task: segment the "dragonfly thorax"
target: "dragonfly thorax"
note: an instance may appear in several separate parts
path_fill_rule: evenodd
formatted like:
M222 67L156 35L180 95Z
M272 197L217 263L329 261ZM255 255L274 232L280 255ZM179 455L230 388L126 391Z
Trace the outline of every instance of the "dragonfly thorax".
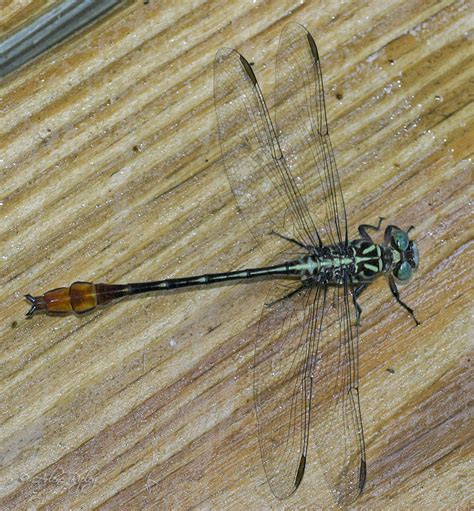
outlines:
M370 282L387 269L387 260L385 247L366 240L359 239L351 242L349 244L353 251L355 270L354 282Z
M383 247L361 240L356 240L347 244L343 243L315 248L310 255L303 256L292 267L292 271L299 271L301 280L307 284L324 285L340 285L349 280L356 282L369 282L384 269L383 254Z
M407 233L391 226L384 244L379 244L367 239L358 239L343 243L319 247L311 247L308 254L289 264L289 273L298 274L303 282L308 285L340 285L350 280L354 283L369 283L382 273L393 275L397 280L402 282L408 280L418 265L418 250L415 242L408 239Z

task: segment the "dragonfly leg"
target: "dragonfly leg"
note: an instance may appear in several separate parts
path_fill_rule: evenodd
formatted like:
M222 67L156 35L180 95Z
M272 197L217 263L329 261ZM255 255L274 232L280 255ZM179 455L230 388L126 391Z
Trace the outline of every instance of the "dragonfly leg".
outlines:
M379 220L377 225L376 226L368 224L363 224L358 227L359 234L360 234L362 238L366 240L371 242L373 241L371 237L366 230L370 230L379 231L380 227L384 219L384 217L379 217Z
M276 304L289 298L301 291L302 289L306 287L306 286L307 285L303 284L301 286L294 290L290 292L286 295L274 301L269 303L265 303L265 307L269 308Z
M308 246L298 241L293 238L288 237L277 232L272 230L270 233L271 234L281 238L282 239L283 239L299 246L307 250L308 250Z
M368 286L368 284L367 283L363 283L356 288L355 288L352 294L353 298L353 302L356 310L356 325L359 326L360 324L360 319L362 311L361 307L357 301L357 299Z
M420 324L416 317L412 308L411 308L400 299L399 292L396 286L396 284L392 276L389 276L389 283L390 289L397 302L409 312L413 318L417 326L418 325Z

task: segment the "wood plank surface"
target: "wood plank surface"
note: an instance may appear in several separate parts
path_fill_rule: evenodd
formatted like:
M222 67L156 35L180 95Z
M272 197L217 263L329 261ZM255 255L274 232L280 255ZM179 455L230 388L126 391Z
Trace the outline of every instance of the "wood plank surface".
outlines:
M305 477L298 491L286 501L277 501L268 488L260 459L253 406L252 375L253 345L263 300L254 285L238 284L130 299L83 316L25 318L25 293L37 294L80 280L121 283L236 269L261 263L263 258L238 214L221 162L213 100L213 57L220 46L235 47L252 63L270 107L273 103L274 65L279 33L290 20L306 25L318 44L325 82L329 124L354 238L358 224L375 222L379 215L404 228L414 223L422 261L414 280L400 290L404 300L414 308L422 324L418 327L395 302L384 279L379 279L361 298L363 313L360 340L360 392L367 447L367 485L353 509L469 509L472 504L473 425L472 420L472 176L473 130L472 3L443 1L213 1L157 2L131 2L5 79L0 86L1 266L0 509L336 509L320 468L316 445L311 445Z
M53 6L59 4L58 0L24 0L20 2L15 0L2 0L0 14L0 36L4 36L6 33L10 33L16 30L21 26L30 21Z

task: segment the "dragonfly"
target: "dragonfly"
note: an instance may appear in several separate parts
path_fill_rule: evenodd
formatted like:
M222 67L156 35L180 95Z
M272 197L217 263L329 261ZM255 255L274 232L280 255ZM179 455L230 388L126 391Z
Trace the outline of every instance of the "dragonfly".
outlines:
M339 505L353 502L363 490L367 476L365 444L359 394L359 343L358 330L362 310L357 299L380 274L385 276L395 300L418 322L412 309L402 301L397 286L409 281L419 264L418 244L408 236L413 226L405 230L389 224L379 244L371 237L381 230L382 217L376 225L360 224L357 239L349 239L346 209L329 134L320 59L314 39L302 25L291 23L282 30L277 54L274 116L272 120L253 70L248 61L234 49L220 48L214 60L214 98L223 163L238 209L257 245L270 263L260 267L139 283L108 284L77 281L69 286L51 290L40 296L25 295L31 306L28 316L40 311L52 313L84 313L125 296L253 278L266 296L257 328L254 356L254 398L260 451L266 478L273 494L280 499L286 498L298 488L304 475L310 443L315 443L323 473Z

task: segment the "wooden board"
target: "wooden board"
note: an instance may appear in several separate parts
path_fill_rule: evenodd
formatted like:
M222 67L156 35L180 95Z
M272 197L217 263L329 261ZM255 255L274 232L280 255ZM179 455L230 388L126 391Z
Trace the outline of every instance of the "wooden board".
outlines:
M255 287L242 284L132 299L82 316L25 318L25 293L39 294L79 279L113 283L170 277L256 265L262 259L238 214L221 164L212 91L214 54L220 46L236 47L251 62L271 106L277 37L286 23L296 20L308 28L318 43L325 81L329 123L354 237L358 223L373 223L381 215L404 228L414 223L422 261L415 279L401 290L403 299L415 309L422 324L418 328L393 299L383 278L364 293L360 354L361 400L367 446L368 480L354 509L468 509L471 503L473 443L469 396L472 392L472 234L471 209L473 133L472 27L467 2L432 1L346 2L237 1L131 2L8 78L1 85L0 161L1 181L1 301L0 510L12 509L318 509L335 507L319 467L316 445L311 447L305 477L299 490L286 501L277 501L269 490L260 461L252 396L253 343L262 304Z
M25 0L20 2L13 0L4 0L1 5L2 8L0 12L0 36L2 37L7 33L11 33L24 24L28 24L32 20L50 8L59 3L58 0Z

